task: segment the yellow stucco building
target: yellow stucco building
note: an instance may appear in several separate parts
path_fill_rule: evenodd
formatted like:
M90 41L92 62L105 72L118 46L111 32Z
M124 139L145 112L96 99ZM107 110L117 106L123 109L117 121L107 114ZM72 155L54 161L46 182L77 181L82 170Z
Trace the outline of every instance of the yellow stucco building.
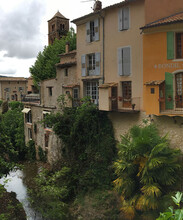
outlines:
M153 22L141 28L143 31L143 73L144 95L144 108L147 114L164 115L168 115L172 116L181 115L183 116L183 12L180 12L169 16Z

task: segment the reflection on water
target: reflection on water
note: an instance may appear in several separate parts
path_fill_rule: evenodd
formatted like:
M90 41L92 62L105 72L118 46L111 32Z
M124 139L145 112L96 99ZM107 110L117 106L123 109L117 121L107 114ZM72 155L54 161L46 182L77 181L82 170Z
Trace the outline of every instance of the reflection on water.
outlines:
M8 192L15 192L17 196L16 197L22 204L26 213L27 217L28 220L43 220L43 218L36 212L30 207L30 204L28 200L27 187L28 184L32 184L32 180L35 175L37 174L38 170L37 166L34 164L25 164L25 168L22 170L15 170L10 172L7 176L0 179L0 184L3 184L4 182L4 181L8 180L7 183L5 183L5 187Z

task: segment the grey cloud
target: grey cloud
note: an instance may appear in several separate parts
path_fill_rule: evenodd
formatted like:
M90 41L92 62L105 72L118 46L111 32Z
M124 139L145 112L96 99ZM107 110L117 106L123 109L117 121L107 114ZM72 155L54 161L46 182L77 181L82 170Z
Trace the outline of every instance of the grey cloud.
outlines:
M16 69L11 69L1 70L0 68L0 73L1 77L3 75L15 75L16 73Z
M7 52L5 56L10 57L14 57L26 59L35 57L40 50L43 46L41 43L40 35L40 31L39 29L41 21L41 17L43 16L45 11L45 7L43 1L39 0L25 1L12 11L8 13L1 14L0 23L0 50L6 50Z

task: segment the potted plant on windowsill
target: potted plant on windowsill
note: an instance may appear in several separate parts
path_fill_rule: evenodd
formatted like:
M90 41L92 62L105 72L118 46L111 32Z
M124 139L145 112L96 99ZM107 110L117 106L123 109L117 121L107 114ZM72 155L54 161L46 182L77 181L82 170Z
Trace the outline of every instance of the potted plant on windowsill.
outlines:
M167 99L169 102L172 101L172 96L170 95L169 94Z

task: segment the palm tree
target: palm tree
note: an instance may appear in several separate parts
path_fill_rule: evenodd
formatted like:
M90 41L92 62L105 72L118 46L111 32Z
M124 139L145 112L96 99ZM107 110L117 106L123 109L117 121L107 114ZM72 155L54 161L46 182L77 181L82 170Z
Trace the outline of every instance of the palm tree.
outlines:
M158 131L154 124L150 124L143 127L135 126L130 129L129 133L122 137L120 144L118 146L118 159L114 164L117 177L118 177L114 182L116 190L120 193L122 205L121 209L127 219L133 219L143 213L144 216L149 213L151 214L159 211L160 207L167 199L169 193L175 190L175 184L179 183L181 166L179 161L180 150L170 148L166 135L163 137L159 136ZM143 219L148 219L147 216Z

